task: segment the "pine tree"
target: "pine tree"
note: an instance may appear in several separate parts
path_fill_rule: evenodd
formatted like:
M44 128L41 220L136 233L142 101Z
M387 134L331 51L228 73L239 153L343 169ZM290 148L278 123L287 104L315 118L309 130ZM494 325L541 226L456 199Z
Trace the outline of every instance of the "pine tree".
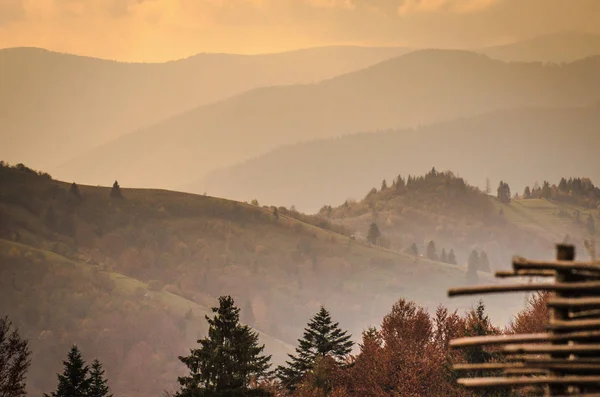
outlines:
M388 186L386 181L385 178L382 182L381 189L381 191L384 191L388 189Z
M418 249L415 243L413 243L409 248L404 251L408 254L416 257L419 254Z
M258 396L269 395L265 391L250 388L252 382L270 375L269 370L271 356L263 356L264 345L258 346L258 334L248 326L240 324L239 319L240 309L234 305L234 300L229 296L220 296L219 301L219 306L211 309L216 315L212 318L205 316L209 326L208 336L198 341L200 348L191 350L189 357L178 357L190 370L189 376L177 378L182 388L176 395L183 397L210 396Z
M486 252L482 251L479 257L479 270L491 273L491 268L489 259Z
M111 198L123 198L122 193L119 186L118 181L115 181L111 190L110 195Z
M73 182L70 187L69 192L71 195L79 199L81 198L81 195L77 184Z
M446 261L450 264L452 264L456 265L457 263L456 257L454 252L453 249L451 249L448 255L448 260Z
M480 268L479 256L477 251L473 250L470 255L468 259L467 265L468 269L466 275L468 284L473 284L477 282L479 278L477 272Z
M445 248L442 248L442 251L440 255L440 262L447 263L448 261L448 259Z
M595 233L595 223L592 214L590 213L587 220L586 225L589 234L594 235Z
M89 377L89 368L85 363L79 350L76 345L73 345L68 355L67 361L63 361L64 369L63 374L58 374L58 383L57 390L49 395L44 394L45 397L87 397L90 390L91 380Z
M367 241L372 244L376 244L377 240L381 235L381 233L376 223L374 222L370 225L367 236Z
M101 363L97 359L93 361L92 366L90 373L90 388L87 397L113 397L113 395L109 393L109 388L107 384L107 380L103 377L105 372L102 367Z
M31 362L30 358L31 354L27 340L23 340L19 335L18 330L12 330L12 324L8 317L0 318L0 396L7 397L19 397L26 396L26 374Z
M437 253L434 241L433 240L428 243L426 251L427 258L431 260L437 261L438 259Z
M526 186L524 190L523 197L525 199L530 199L531 197L531 191L529 186Z
M339 328L339 323L333 323L329 312L322 306L319 311L309 322L302 339L298 339L299 345L296 349L296 355L289 354L291 360L286 362L286 367L280 366L277 368L278 376L282 384L289 390L295 390L297 386L308 372L312 370L315 363L318 358L330 357L334 359L338 365L343 364L343 361L352 350L353 343L350 339L351 335Z

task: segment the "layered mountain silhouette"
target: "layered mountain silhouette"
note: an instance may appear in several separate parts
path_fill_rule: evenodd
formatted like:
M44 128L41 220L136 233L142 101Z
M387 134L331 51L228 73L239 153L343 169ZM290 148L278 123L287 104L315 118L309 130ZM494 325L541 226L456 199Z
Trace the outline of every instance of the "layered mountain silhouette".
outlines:
M409 127L476 115L499 109L527 107L563 107L589 105L600 99L600 93L594 88L600 86L600 55L564 65L533 63L504 63L473 52L449 50L422 50L389 60L366 69L314 84L260 88L214 104L199 107L128 135L88 153L52 172L61 178L95 184L117 177L127 186L174 188L185 186L214 169L250 159L283 145L320 138L328 138L356 132ZM427 140L418 143L426 148ZM489 139L502 139L499 135Z
M476 186L485 187L487 177L490 181L493 194L500 180L508 181L513 193L522 193L525 186L537 181L541 184L545 180L556 181L563 175L583 175L600 181L600 167L595 167L600 139L600 105L577 108L530 108L494 111L488 114L412 129L402 129L370 134L366 133L287 146L246 162L210 173L205 179L192 186L190 190L205 190L214 195L244 200L257 199L262 203L277 203L283 205L294 205L301 210L316 212L324 204L338 204L349 198L362 199L371 188L380 186L374 183L385 177L389 184L400 174L404 176L422 174L434 166L439 170L461 170L460 175Z
M489 47L479 51L493 58L507 61L532 62L540 61L545 62L570 62L591 56L600 54L600 35L596 34L570 31L571 32L562 32L535 37L530 39L504 45Z
M3 143L0 155L5 161L22 162L49 169L66 160L127 133L195 107L226 98L260 86L309 83L363 68L409 51L403 48L348 47L315 48L283 53L259 55L200 54L181 60L164 63L124 63L59 53L36 48L16 48L0 50L0 137Z

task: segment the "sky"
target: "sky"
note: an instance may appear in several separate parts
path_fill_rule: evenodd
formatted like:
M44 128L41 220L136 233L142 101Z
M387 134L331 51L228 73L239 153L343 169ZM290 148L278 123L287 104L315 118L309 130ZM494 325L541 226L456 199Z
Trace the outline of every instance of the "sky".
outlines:
M251 54L283 51L316 46L340 44L386 46L473 48L506 43L541 35L565 31L600 33L600 0L0 0L0 48L31 46L57 51L124 61L157 62L181 58L202 52L218 52Z

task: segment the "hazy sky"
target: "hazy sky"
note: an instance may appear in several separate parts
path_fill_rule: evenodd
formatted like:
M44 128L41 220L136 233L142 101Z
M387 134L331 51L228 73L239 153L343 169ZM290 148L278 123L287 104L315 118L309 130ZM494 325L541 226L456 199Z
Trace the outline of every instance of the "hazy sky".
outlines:
M225 52L248 53L271 52L312 46L336 44L393 45L451 47L471 47L502 43L547 33L569 30L600 32L600 0L0 0L0 47L35 46L60 51L120 60L157 61L179 58L200 52Z

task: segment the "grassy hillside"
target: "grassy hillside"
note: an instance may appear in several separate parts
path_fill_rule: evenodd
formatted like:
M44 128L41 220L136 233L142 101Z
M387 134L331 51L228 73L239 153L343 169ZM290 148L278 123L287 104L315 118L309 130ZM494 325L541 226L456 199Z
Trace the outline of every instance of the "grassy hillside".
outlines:
M120 136L190 109L229 97L260 86L310 83L360 69L405 53L406 48L324 47L283 53L251 56L224 54L199 54L185 59L163 63L125 63L59 53L33 48L0 49L0 138L3 142L0 154L4 160L26 163L46 169Z
M586 176L600 181L600 167L590 167L595 163L600 139L597 128L600 123L600 105L580 108L531 108L504 110L467 118L411 129L402 129L371 133L356 134L328 140L319 140L283 147L251 160L210 173L208 177L187 188L197 191L206 191L213 195L242 200L257 199L261 202L295 205L299 210L315 212L325 204L339 204L349 198L360 199L374 186L379 187L383 177L390 182L399 175L422 175L434 166L441 170L448 169L457 172L471 184L483 188L487 177L494 189L501 179L507 181L514 192L522 193L525 186L545 179L557 181L565 174Z
M33 342L33 350L37 351L32 372L32 392L48 391L69 343L79 343L87 357L97 356L106 363L107 373L121 396L145 396L169 387L180 369L176 357L194 345L193 339L205 332L202 316L221 294L231 294L242 309L242 320L262 331L261 340L276 357L277 362L301 334L306 322L323 303L342 327L351 331L356 339L366 326L378 323L398 297L407 297L433 310L441 302L460 309L472 306L472 299L446 300L446 289L466 283L464 267L414 258L401 252L375 247L285 215L274 216L271 209L215 198L158 190L121 189L122 198L111 198L111 188L80 186L76 189L23 167L4 167L0 167L0 245L3 289L0 309L9 314ZM487 300L493 320L503 325L520 308L522 301L491 298ZM304 216L303 220L317 224L319 219ZM480 274L481 280L490 280L485 274Z
M315 84L264 88L254 90L218 103L198 108L126 136L81 156L55 172L62 179L83 181L87 183L105 183L113 175L132 186L173 188L193 182L213 169L249 159L282 145L319 138L333 137L356 132L413 126L478 114L499 109L517 107L554 107L588 105L600 100L600 93L589 88L600 85L600 56L562 66L537 63L524 64L495 61L482 55L461 51L416 51L369 68ZM423 146L429 143L420 141Z
M600 210L595 207L583 207L561 201L559 196L555 199L513 199L507 203L466 184L463 179L448 172L443 173L432 170L424 176L403 178L385 188L373 189L361 202L350 201L336 208L323 207L321 214L346 227L357 231L357 235L366 238L369 226L374 221L383 235L378 243L399 250L407 250L414 242L420 253L426 253L428 243L433 240L439 257L443 248L447 254L452 249L455 253L458 264L465 265L472 250L487 252L492 270L509 269L511 257L517 255L533 258L543 258L552 259L554 244L561 242L568 236L571 243L576 244L578 257L585 260L590 256L584 248L584 239L595 239L594 230L588 226L589 218L594 223L600 222Z

